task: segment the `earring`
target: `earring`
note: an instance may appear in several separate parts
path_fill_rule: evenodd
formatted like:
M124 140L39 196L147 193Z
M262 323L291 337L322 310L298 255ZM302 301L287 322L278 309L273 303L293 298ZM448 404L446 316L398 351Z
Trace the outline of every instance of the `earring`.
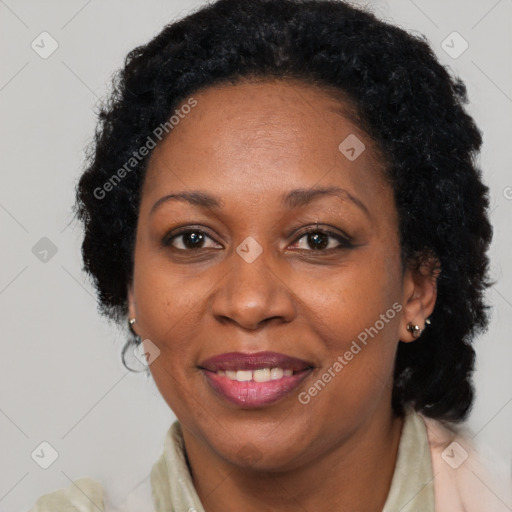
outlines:
M136 318L135 317L133 318L129 318L128 323L129 330L135 335L137 336L137 335L133 329L132 325L136 322Z
M413 338L417 338L421 335L422 331L418 325L413 325L410 321L405 328L412 334Z

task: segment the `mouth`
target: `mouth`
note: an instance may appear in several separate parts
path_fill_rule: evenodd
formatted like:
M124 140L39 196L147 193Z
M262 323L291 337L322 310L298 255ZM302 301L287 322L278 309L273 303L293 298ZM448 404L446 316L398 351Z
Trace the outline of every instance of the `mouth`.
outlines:
M255 408L273 404L293 392L314 369L313 363L296 358L273 352L263 352L248 354L233 352L213 357L202 362L199 366L212 390L223 399L242 408Z

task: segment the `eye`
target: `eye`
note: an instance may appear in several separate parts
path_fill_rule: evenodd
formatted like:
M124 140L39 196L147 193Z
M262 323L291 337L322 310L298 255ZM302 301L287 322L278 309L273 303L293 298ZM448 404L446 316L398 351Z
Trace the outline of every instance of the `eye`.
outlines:
M193 250L199 250L205 248L209 248L204 245L207 239L213 241L213 239L200 229L188 228L175 233L171 236L166 236L162 241L162 245L166 246L171 246L175 249L184 251Z
M296 240L295 244L304 239L306 244L314 251L323 251L338 250L352 247L349 237L338 234L331 231L320 229L316 227L308 230L299 237ZM307 247L297 247L301 250L308 250Z
M299 246L294 249L319 252L329 252L352 247L350 237L339 234L328 230L320 229L316 226L305 231L296 240L294 244L299 243ZM179 251L198 251L202 249L212 248L216 248L216 242L203 230L189 227L176 232L171 235L166 235L161 242L164 247L171 247ZM302 239L311 249L304 247L300 247L300 242ZM205 245L209 239L211 245Z

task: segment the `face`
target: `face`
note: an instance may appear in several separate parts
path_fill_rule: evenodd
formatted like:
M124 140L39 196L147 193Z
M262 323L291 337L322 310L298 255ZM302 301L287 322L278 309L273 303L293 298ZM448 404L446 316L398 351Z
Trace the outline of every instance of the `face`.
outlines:
M409 342L403 323L420 313L414 302L414 278L402 268L393 191L383 178L383 168L370 138L343 115L344 105L319 88L298 82L268 81L208 88L193 96L197 103L152 153L142 191L136 239L134 277L129 289L129 307L136 332L161 351L149 367L158 389L187 432L221 458L242 466L247 460L264 468L284 468L304 464L367 427L376 415L390 415L393 364L399 338ZM194 191L198 193L187 198L161 198ZM243 457L244 450L252 450L258 457Z

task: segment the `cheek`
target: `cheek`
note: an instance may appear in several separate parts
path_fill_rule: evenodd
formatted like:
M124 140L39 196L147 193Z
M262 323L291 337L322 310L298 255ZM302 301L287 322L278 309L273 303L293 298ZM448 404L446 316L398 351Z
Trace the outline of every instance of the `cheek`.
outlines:
M137 261L134 279L134 286L137 303L137 316L141 318L137 322L141 336L152 341L160 351L159 355L149 367L154 381L162 396L174 413L181 418L187 418L190 413L190 383L198 378L196 366L197 360L197 340L202 318L205 313L203 302L209 287L205 282L207 273L202 277L191 278L170 265L154 260L149 256L145 261L142 257Z
M188 269L167 263L161 256L155 258L141 250L135 266L134 286L137 303L137 312L140 317L138 324L140 330L146 338L154 339L156 343L164 345L167 350L171 347L177 351L179 356L187 346L194 345L189 341L193 339L193 331L197 332L205 295L213 283L208 271L192 274Z
M331 351L342 350L360 335L364 340L364 334L370 327L373 334L385 338L397 331L397 313L401 306L392 305L401 301L401 278L396 258L385 255L369 255L369 251L354 260L353 264L333 273L321 288L307 294L308 309L314 313L314 327L322 331L321 338L327 340L327 346ZM311 282L305 286L310 290L314 289ZM373 328L377 328L377 334Z
M325 403L332 401L345 407L355 408L370 404L386 386L390 386L399 334L401 288L400 266L395 256L383 254L359 259L358 264L341 270L320 293L311 295L309 305L314 314L314 326L318 338L323 340L324 357L322 369L318 377L329 381L330 397Z

